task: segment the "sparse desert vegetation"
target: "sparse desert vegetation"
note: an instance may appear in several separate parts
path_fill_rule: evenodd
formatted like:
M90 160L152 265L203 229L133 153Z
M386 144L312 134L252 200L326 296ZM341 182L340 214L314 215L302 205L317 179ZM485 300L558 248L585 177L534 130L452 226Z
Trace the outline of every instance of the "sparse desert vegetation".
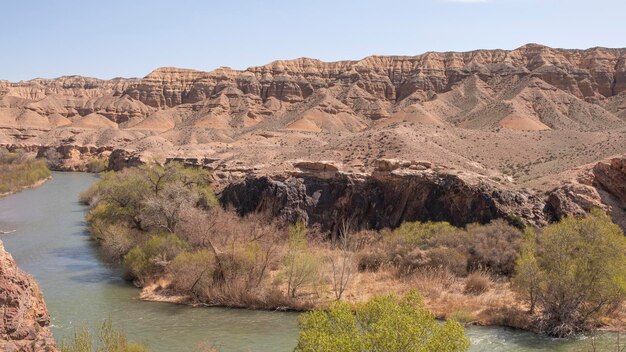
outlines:
M130 342L124 333L113 326L111 319L106 319L98 328L95 337L86 327L75 331L73 338L60 342L60 352L149 352L148 346L140 343Z
M0 168L2 171L0 174L0 195L16 192L25 188L33 186L38 184L49 178L51 174L44 161L36 159L33 156L21 151L14 152L10 152L3 148L0 148Z
M287 224L275 223L260 214L243 217L220 207L210 185L207 171L183 166L174 162L164 165L150 164L117 172L105 172L94 186L81 195L81 200L90 206L87 221L92 237L99 242L108 259L123 264L129 278L142 287L144 299L262 309L306 310L331 307L335 301L364 302L381 295L405 293L415 289L421 293L425 305L436 317L489 325L503 325L538 331L535 322L543 322L540 331L559 336L587 329L602 318L606 324L619 324L619 318L607 322L606 317L623 309L624 289L619 280L606 287L607 295L600 298L593 296L610 277L620 277L625 253L621 230L599 211L582 220L568 218L537 232L529 228L521 230L504 220L458 228L445 222L405 223L396 229L370 230L353 230L348 222L334 235L307 228L303 223ZM563 295L572 294L580 299L571 308L586 317L569 322L572 328L555 330L554 314L550 313L552 302L546 292L553 292L558 281L547 278L555 274L565 279L558 288ZM560 248L567 251L558 255L578 253L577 262L563 262L573 269L582 263L593 263L604 276L595 278L597 285L574 285L580 278L555 271L548 258L559 257L553 252ZM563 247L567 238L575 239Z

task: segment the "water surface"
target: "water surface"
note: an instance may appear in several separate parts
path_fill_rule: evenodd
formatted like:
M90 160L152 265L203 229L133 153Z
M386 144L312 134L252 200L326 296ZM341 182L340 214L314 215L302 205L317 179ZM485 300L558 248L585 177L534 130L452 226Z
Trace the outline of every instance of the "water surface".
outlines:
M78 195L96 180L95 176L82 173L54 173L52 180L39 187L0 199L0 230L16 230L16 232L0 237L20 267L35 277L41 287L52 318L54 334L58 341L70 336L76 327L88 326L93 328L108 316L134 340L146 343L156 352L194 351L200 343L210 343L225 351L291 351L295 347L297 335L297 314L217 308L193 308L179 305L138 301L138 290L121 279L117 268L106 265L98 256L97 248L85 233L84 214L86 208L77 202ZM509 329L472 327L467 330L473 344L470 351L509 351L513 352L536 351L588 351L590 345L585 339L557 340Z

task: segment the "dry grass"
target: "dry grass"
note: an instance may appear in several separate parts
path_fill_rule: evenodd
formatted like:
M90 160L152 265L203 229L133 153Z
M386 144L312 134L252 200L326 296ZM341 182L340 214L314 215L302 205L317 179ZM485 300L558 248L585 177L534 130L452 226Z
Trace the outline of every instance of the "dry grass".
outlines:
M490 283L491 279L488 273L484 271L474 271L466 278L463 292L466 294L475 295L479 295L483 294L488 291L490 287Z
M447 270L439 268L424 268L417 270L409 277L399 278L394 267L384 265L380 270L373 272L358 272L344 294L343 299L352 302L363 302L374 296L391 293L402 294L412 289L416 289L423 295L425 303L431 312L439 319L454 319L466 324L489 326L505 326L533 331L533 317L528 312L528 306L522 302L512 290L507 280L498 280L483 272L474 274L482 280L488 280L489 289L478 295L465 292L467 283L472 275L467 278L459 278ZM253 309L303 311L325 307L336 299L329 283L323 283L315 287L306 287L295 300L285 295L285 283L274 279L272 284L253 294L240 295L241 289L231 287L232 291L212 292L213 298L201 304ZM168 288L168 281L161 280L157 283L143 288L141 296L143 300L190 304L199 304L191 297L178 294ZM622 306L614 312L598 321L596 328L603 330L616 331L626 329L626 307ZM279 271L272 271L268 276L276 278ZM327 253L332 251L327 249L319 250Z

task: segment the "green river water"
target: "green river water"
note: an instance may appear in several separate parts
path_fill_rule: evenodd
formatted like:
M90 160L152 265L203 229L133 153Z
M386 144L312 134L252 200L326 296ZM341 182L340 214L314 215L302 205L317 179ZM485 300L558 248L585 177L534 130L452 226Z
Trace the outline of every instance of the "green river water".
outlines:
M95 181L95 176L82 173L54 173L53 178L42 186L0 199L0 230L17 230L0 238L21 268L34 276L41 286L52 318L54 335L58 341L70 336L76 327L88 326L92 328L107 317L111 317L115 325L125 331L131 340L145 342L155 352L194 351L200 343L210 343L225 351L292 351L297 340L297 314L293 313L217 308L195 308L173 304L145 302L137 300L139 290L121 279L119 269L108 265L98 258L97 246L85 234L84 213L86 208L77 202L78 194ZM588 351L590 346L587 338L560 340L541 337L530 333L495 327L469 327L468 331L472 344L470 351Z

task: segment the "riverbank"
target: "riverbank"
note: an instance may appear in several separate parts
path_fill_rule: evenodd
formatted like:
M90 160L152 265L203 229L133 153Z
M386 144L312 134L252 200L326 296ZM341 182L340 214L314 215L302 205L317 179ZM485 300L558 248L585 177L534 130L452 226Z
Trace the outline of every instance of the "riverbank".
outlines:
M286 224L259 214L244 217L218 206L205 170L186 168L177 162L164 165L153 164L106 174L80 198L91 207L86 219L92 237L100 244L105 258L123 264L124 276L143 288L142 299L200 306L214 306L253 309L302 311L326 307L335 300L363 302L374 296L392 293L401 295L413 288L421 292L429 309L439 318L457 320L467 324L507 327L562 336L548 329L562 324L547 320L552 302L547 289L561 274L540 270L551 270L550 261L556 258L576 258L585 254L594 266L579 266L578 262L566 263L577 268L575 281L588 270L602 274L607 264L599 258L611 258L617 263L623 260L621 231L601 210L591 214L586 225L574 218L550 225L536 234L530 227L520 229L503 220L457 228L445 222L405 222L395 229L369 230L351 230L348 221L338 225L337 235L307 226L302 221ZM575 305L584 319L562 322L574 326L566 335L599 328L624 327L619 312L613 320L611 307L624 307L621 293L599 302L600 306L588 314L584 312L585 306ZM567 235L558 241L568 242L568 237L594 233L597 241L582 241L587 247L577 247L564 254L542 246L541 240L550 231ZM563 290L561 298L584 296L583 303L592 302L595 288L611 290L596 283L577 292L578 286L564 282L554 289ZM528 289L546 292L536 309L530 314ZM521 267L519 259L530 255L540 267ZM525 286L517 274L531 276L533 286ZM602 245L600 238L615 240L615 245ZM600 283L622 275L617 272ZM607 252L605 248L616 248L619 253ZM594 251L605 251L607 257Z
M0 149L0 170L3 170L0 174L0 198L18 192L22 190L39 186L51 178L51 173L44 160L34 158L36 157L23 151L11 152L4 149Z
M511 289L509 282L493 281L487 291L478 295L465 293L465 280L445 273L433 271L424 271L412 279L399 283L391 272L377 273L370 275L359 275L355 279L354 286L347 289L342 300L354 303L363 302L374 296L392 293L401 295L412 289L417 289L423 297L427 309L441 320L455 319L465 325L488 327L503 327L540 334L534 316L530 314L528 304L519 299ZM219 307L252 310L287 311L299 312L326 308L335 300L331 291L305 293L305 295L318 295L317 299L300 302L293 306L271 307L262 308L241 304L200 303L193 296L179 293L167 288L172 283L160 279L158 283L153 283L139 289L139 299L143 301L192 306L197 308L208 307ZM596 321L593 327L595 331L617 333L626 331L626 304Z
M76 328L87 326L95 330L108 317L133 340L147 343L153 352L186 352L196 350L199 344L211 344L224 351L290 352L294 349L298 334L297 313L212 307L194 308L190 305L149 302L138 299L139 290L131 284L122 280L119 266L108 265L102 260L101 249L85 235L86 228L83 218L86 208L76 201L78 194L98 179L92 174L68 172L54 172L52 180L35 190L16 194L0 199L0 225L17 230L15 235L2 237L7 250L11 252L20 267L37 280L44 294L53 323L52 330L57 341L73 338ZM468 326L466 331L471 341L470 352L498 351L503 352L562 352L590 350L589 337L583 336L567 339L556 339L509 328ZM615 334L603 334L599 339L614 344Z
M15 190L9 191L11 192L0 193L0 198L4 197L29 189L36 188L42 185L46 182L52 179L52 176L49 176L44 179L39 180L32 184L23 186L20 188Z

